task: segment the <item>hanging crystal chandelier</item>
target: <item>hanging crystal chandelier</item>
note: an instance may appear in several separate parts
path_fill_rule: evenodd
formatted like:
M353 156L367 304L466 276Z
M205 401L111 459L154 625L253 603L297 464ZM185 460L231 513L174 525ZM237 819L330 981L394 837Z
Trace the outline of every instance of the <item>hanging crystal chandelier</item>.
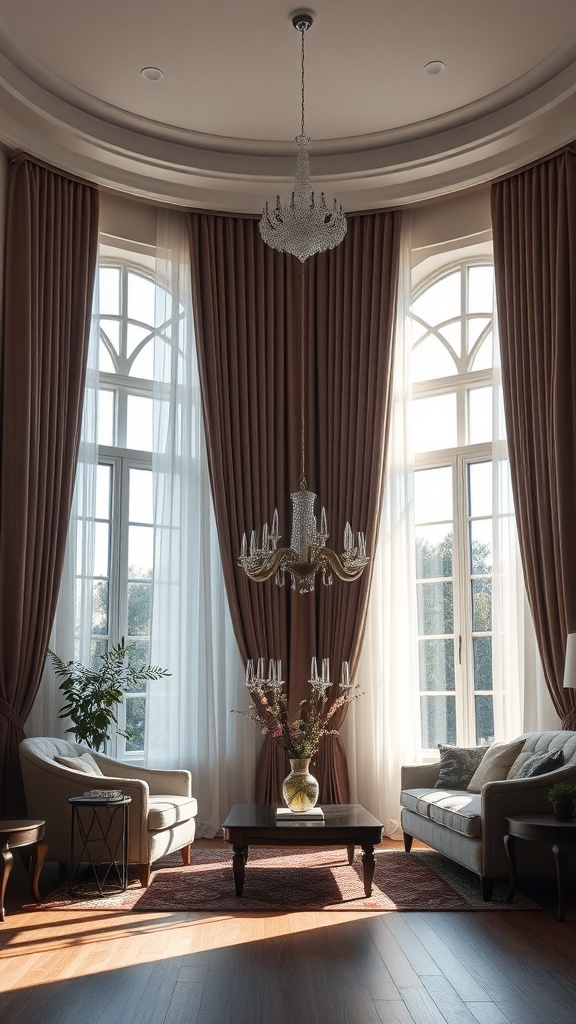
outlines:
M238 563L252 581L263 582L274 576L278 586L284 585L286 574L291 578L291 588L303 593L314 591L316 575L321 572L324 585L332 585L334 572L342 581L350 582L359 578L369 561L366 551L365 535L359 531L355 538L349 523L344 528L343 551L340 556L325 545L329 535L325 507L321 509L319 531L314 508L317 495L307 489L305 470L305 284L304 267L302 263L301 344L301 469L299 490L292 494L293 514L290 547L278 547L279 535L278 510L274 510L271 526L264 524L260 547L256 531L252 531L249 545L244 533Z
M301 133L295 140L298 146L297 165L294 187L290 197L282 201L277 195L275 207L271 208L266 204L259 226L261 236L264 242L274 249L292 254L303 262L312 255L334 248L342 242L347 229L346 218L335 198L329 207L323 192L317 198L312 188L310 174L308 149L311 141L305 132L305 115L304 36L314 19L308 14L297 14L292 19L292 24L301 34Z

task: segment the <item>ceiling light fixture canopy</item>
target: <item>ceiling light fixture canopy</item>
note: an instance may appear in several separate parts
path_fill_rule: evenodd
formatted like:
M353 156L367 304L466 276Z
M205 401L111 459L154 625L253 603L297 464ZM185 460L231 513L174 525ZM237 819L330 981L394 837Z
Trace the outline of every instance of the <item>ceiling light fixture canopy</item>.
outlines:
M266 523L263 528L261 546L253 529L249 543L243 534L240 556L238 562L252 581L263 582L274 576L277 586L284 586L286 574L291 578L291 588L303 593L314 591L316 574L321 573L324 586L332 585L334 572L342 581L350 582L359 578L369 561L364 534L359 531L355 538L348 521L344 531L343 552L340 556L325 545L329 535L325 507L321 509L319 531L314 508L317 495L307 489L305 470L305 270L302 262L301 343L301 469L299 490L292 494L293 514L290 547L278 547L279 531L278 509L274 510L271 527Z
M301 131L295 140L298 146L297 165L294 187L290 197L282 201L278 194L274 208L266 204L259 226L261 237L266 244L279 251L291 254L303 262L314 254L334 248L342 242L347 229L346 216L335 198L330 207L323 192L317 197L312 189L308 151L311 139L305 132L305 98L304 43L305 33L314 22L310 14L301 13L293 16L292 24L301 34Z

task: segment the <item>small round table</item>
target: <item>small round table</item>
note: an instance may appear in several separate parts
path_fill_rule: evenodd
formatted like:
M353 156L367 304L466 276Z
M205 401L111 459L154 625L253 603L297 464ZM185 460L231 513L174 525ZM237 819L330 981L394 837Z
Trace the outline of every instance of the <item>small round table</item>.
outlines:
M0 850L1 854L0 873L0 922L5 920L4 897L7 883L13 863L12 849L31 846L31 883L32 893L37 902L41 902L42 898L38 886L40 873L48 848L46 844L41 841L44 835L45 820L4 820L0 819Z
M576 819L561 820L552 815L533 815L531 816L517 816L506 819L508 832L504 837L504 843L510 866L510 882L507 902L512 902L516 886L516 840L520 839L549 843L554 857L556 870L558 897L558 921L565 921L565 888L567 860L570 846L576 843Z
M102 896L111 891L125 891L128 883L128 833L129 825L128 812L132 797L124 795L118 798L89 796L70 797L68 801L72 808L71 831L69 892L71 896L90 895L83 884L77 882L82 863L89 865L95 888L92 894Z

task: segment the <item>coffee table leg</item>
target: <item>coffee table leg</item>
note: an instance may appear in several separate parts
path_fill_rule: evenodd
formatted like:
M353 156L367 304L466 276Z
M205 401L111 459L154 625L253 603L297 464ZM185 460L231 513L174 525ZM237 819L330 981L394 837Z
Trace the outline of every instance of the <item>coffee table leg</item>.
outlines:
M10 851L7 843L2 848L0 852L1 856L0 869L0 921L4 921L5 917L4 903L4 899L8 878L12 869L13 857Z
M352 865L354 860L354 855L355 849L354 845L349 845L347 848L347 853L348 861L349 865Z
M362 854L364 889L366 897L368 897L372 894L372 883L374 874L375 864L374 849L373 845L368 844L362 846L363 853Z
M564 921L565 913L565 888L566 868L568 857L568 846L564 844L555 843L552 848L555 860L556 868L558 896L558 921Z
M47 844L42 842L38 842L32 846L31 869L31 887L33 896L38 903L42 902L42 897L39 888L39 878L48 848Z
M233 861L233 871L236 896L241 897L243 892L245 872L246 852L245 847L240 845L233 845L234 852Z
M505 848L509 863L509 890L506 899L506 903L512 903L515 893L517 877L516 868L516 848L515 837L509 834L505 834L503 839Z

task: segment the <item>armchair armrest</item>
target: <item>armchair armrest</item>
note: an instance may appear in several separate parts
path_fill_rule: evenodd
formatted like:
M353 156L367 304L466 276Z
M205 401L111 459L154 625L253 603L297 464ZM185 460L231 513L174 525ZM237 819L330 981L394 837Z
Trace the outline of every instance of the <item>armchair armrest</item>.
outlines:
M140 780L147 783L151 795L163 795L170 794L180 796L191 796L191 772L181 769L156 769L132 765L109 758L102 754L90 751L105 776L116 776L122 781L128 779Z
M405 765L401 766L401 790L421 788L434 788L438 778L440 769L440 762L432 762L409 765Z

